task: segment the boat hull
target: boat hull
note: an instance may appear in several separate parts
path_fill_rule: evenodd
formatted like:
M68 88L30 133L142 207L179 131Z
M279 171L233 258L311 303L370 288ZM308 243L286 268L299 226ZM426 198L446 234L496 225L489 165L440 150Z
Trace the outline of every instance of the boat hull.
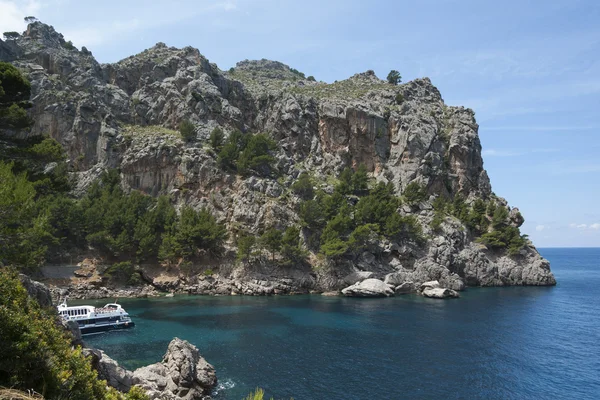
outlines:
M97 325L86 325L80 326L80 330L82 335L92 334L106 332L116 330L129 329L135 326L135 322L127 322L125 323L112 323Z

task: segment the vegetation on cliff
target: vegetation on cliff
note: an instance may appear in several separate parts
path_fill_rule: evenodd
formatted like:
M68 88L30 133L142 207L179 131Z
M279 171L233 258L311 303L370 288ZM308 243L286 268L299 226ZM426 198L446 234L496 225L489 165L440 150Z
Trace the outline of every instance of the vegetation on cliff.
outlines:
M98 379L97 372L93 370L89 359L84 356L80 346L74 348L71 344L72 336L60 325L55 309L45 309L28 296L15 271L0 267L0 343L2 354L0 361L0 386L24 390L33 390L48 399L63 399L86 400L93 399L120 400L142 400L148 398L140 388L133 388L129 394L124 395L111 388L107 388L106 382Z

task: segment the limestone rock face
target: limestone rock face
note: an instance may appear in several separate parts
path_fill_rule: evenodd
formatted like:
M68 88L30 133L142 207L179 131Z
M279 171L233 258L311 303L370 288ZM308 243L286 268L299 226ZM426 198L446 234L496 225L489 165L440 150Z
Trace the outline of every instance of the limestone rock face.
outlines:
M363 279L345 278L357 270L368 271L395 287L411 281L416 288L426 281L437 280L443 288L459 291L468 286L551 285L556 283L547 262L529 242L514 256L476 243L476 235L458 218L446 215L434 230L433 200L437 195L451 200L461 196L469 206L479 199L507 208L507 223L518 228L524 220L520 212L494 193L484 167L474 110L446 105L440 93L427 77L392 86L369 70L332 84L316 81L277 61L243 61L225 73L195 49L190 47L179 49L160 44L113 64L99 64L89 50L69 48L62 35L46 24L34 21L18 39L0 43L0 60L11 62L27 75L32 85L32 108L28 111L35 122L29 131L0 133L21 137L49 135L66 147L76 182L74 194L79 195L107 168L120 168L124 190L138 190L153 196L169 194L177 206L207 207L232 232L246 231L256 236L273 226L282 229L300 221L298 213L300 199L289 190L302 172L309 172L321 190L332 193L332 178L346 168L364 164L373 181L391 183L398 196L413 181L426 189L426 199L416 206L405 205L396 211L403 216L413 216L421 226L427 242L381 240L357 256L331 262L331 268L313 268L304 264L281 270L268 265L234 267L235 240L231 240L218 267L223 276L219 282L156 282L167 289L191 292L265 294L340 290ZM207 140L214 127L220 127L227 137L235 128L245 132L267 132L278 143L273 155L279 177L241 177L221 169ZM184 142L178 132L179 124L186 119L194 124L196 137ZM318 266L317 248L312 248L309 263ZM97 298L107 294L100 288L87 288ZM303 231L303 243L308 244L308 233Z
M189 400L206 398L217 383L214 367L207 362L199 353L197 348L186 341L176 338L171 341L162 362L137 369L133 374L133 383L143 388L148 394L151 399L180 399Z
M377 279L370 278L357 283L342 290L342 294L349 297L386 297L393 296L394 292L390 287L382 281Z

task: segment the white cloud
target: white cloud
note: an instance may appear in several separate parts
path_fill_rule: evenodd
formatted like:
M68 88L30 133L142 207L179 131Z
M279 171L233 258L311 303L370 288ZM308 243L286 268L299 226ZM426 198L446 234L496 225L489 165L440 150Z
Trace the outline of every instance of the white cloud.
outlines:
M533 153L550 153L559 152L559 149L547 148L536 148L532 149L486 149L482 151L482 155L485 156L508 157L521 156Z
M550 228L544 225L537 225L535 228L535 230L539 232L549 229Z
M584 224L586 223L582 224L571 223L569 226L572 228L576 229L585 230L600 230L600 223Z
M21 1L14 1L0 0L0 25L2 32L13 31L22 32L25 30L26 24L23 19L27 16L34 15L40 10L41 6L40 2L35 0Z

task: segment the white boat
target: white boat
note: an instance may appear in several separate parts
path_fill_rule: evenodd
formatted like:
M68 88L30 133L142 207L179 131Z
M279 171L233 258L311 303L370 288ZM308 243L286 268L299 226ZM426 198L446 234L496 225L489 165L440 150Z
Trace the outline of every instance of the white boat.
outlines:
M92 306L67 306L66 299L57 306L59 315L66 320L78 322L82 335L103 332L113 330L132 328L136 325L131 319L126 311L117 303L109 303L100 308Z

